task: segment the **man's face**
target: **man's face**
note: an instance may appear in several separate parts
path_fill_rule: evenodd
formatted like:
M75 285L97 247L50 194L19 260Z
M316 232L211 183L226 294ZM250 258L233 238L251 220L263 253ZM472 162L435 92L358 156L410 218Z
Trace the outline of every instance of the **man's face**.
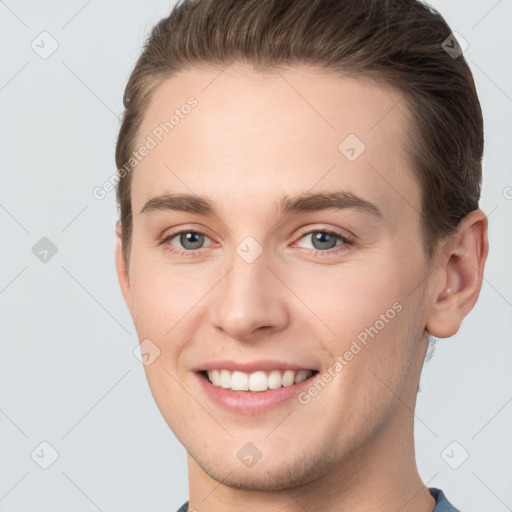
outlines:
M132 173L133 233L128 283L123 288L140 340L149 339L161 352L145 369L151 390L166 421L197 464L211 477L237 488L276 489L313 481L351 459L353 470L371 445L374 455L410 423L426 344L424 301L426 269L420 231L420 189L414 178L405 148L409 124L406 106L399 92L367 80L330 75L306 66L261 74L239 64L223 70L191 69L161 83L145 114L136 148L153 139L154 143ZM210 202L214 212L182 209L163 208L171 202L149 200L170 194L199 196ZM230 390L222 386L244 387L248 380L257 387L280 386L266 391ZM178 120L168 134L161 127L178 108ZM332 199L327 209L322 202L304 197L325 193ZM219 369L211 375L223 385L211 384L202 369ZM198 102L193 108L181 108L192 95ZM222 370L247 370L235 375ZM290 385L294 378L307 380Z

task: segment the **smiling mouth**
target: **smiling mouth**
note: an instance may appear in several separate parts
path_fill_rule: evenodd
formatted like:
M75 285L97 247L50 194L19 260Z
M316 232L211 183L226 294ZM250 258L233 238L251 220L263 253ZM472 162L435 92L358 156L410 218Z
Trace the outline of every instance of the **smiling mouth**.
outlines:
M250 373L239 371L233 371L225 369L213 369L206 371L200 371L199 374L213 385L227 390L240 391L262 392L283 387L289 387L302 382L312 377L319 372L316 370L281 370L277 369L269 371L257 371Z

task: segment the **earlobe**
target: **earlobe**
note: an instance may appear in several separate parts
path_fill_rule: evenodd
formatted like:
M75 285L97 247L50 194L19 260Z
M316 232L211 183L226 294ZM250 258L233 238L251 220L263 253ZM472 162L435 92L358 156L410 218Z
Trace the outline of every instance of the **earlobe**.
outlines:
M460 223L457 231L446 244L437 263L438 270L436 283L432 287L430 294L426 330L432 335L438 338L453 336L458 331L463 320L474 306L479 295L482 284L484 267L488 252L488 241L487 237L488 223L486 215L479 209L467 215Z
M124 257L122 246L121 224L119 220L116 223L116 238L115 261L116 268L118 279L123 296L130 313L132 312L131 287L129 273Z

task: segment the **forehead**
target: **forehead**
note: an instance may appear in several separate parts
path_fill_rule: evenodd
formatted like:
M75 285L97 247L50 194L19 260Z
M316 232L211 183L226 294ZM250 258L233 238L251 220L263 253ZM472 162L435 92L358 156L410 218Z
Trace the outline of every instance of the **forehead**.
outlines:
M132 204L135 215L151 197L167 193L181 192L208 196L218 203L230 196L232 209L272 206L283 196L318 190L347 190L381 205L395 215L420 203L420 191L413 177L406 147L409 124L409 112L401 91L365 78L344 77L306 66L282 68L260 73L245 65L232 65L225 68L193 68L165 80L157 88L143 117L135 150L145 145L152 147L137 164L132 175Z

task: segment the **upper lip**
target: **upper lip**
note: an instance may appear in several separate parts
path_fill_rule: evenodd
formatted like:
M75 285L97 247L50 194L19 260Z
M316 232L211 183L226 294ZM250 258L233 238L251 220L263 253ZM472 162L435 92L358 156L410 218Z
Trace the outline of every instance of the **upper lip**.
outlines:
M232 371L239 371L247 373L255 372L259 370L264 371L269 371L277 369L300 371L298 370L314 370L313 368L278 360L264 360L243 362L228 360L217 360L207 362L193 369L193 371L206 371L216 369L226 369Z

